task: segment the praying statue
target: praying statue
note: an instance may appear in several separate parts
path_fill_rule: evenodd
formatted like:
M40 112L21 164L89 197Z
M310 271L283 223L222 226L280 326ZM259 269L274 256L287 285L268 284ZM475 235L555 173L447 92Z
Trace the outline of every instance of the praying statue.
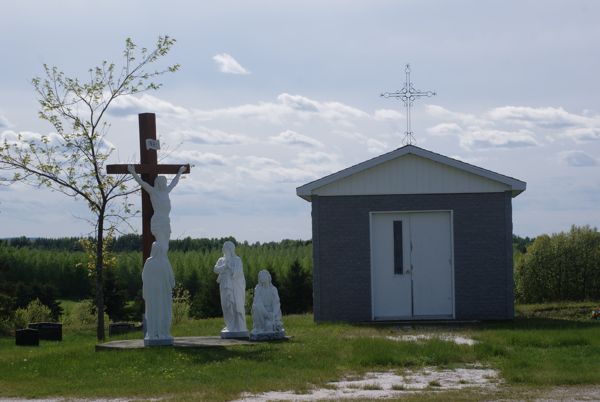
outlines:
M163 248L165 256L168 250L171 230L169 214L171 209L171 204L169 194L178 183L181 175L186 170L186 166L181 166L175 178L167 186L167 179L163 176L158 176L155 181L155 185L153 186L142 180L140 176L136 173L133 165L128 165L128 170L138 184L149 194L153 210L153 214L151 218L151 232L159 246Z
M280 339L285 338L285 331L283 327L279 295L276 287L272 285L272 280L269 271L265 270L261 270L258 274L258 283L255 288L252 309L253 328L250 334L250 340L263 340Z
M170 330L172 319L172 291L175 284L175 280L172 268L164 249L157 242L153 242L150 257L145 261L142 272L143 288L143 298L145 303L144 328L145 332L144 337L144 344L147 346L166 345L173 345L173 339L170 334Z
M221 331L221 338L247 338L248 334L245 317L245 298L246 284L243 269L242 260L235 253L235 245L230 241L226 241L223 246L223 256L218 259L214 268L214 272L218 274L217 282L219 283L221 304L225 324L225 328Z

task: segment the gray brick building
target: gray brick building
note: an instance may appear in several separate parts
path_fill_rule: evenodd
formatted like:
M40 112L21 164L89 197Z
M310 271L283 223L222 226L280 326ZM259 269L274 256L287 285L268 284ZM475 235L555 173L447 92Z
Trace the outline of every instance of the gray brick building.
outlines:
M312 203L314 316L317 321L351 321L442 319L511 319L514 315L512 247L512 199L526 189L525 182L434 153L411 144L297 188L297 194Z

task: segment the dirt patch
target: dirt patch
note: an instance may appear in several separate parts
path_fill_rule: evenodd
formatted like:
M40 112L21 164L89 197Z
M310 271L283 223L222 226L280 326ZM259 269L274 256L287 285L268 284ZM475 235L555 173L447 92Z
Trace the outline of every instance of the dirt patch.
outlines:
M468 388L476 388L495 389L499 381L498 372L494 369L475 367L454 369L450 370L439 370L434 367L430 367L417 371L407 371L400 375L393 372L371 372L358 379L346 379L328 383L325 388L316 389L304 394L298 394L291 391L278 392L274 391L256 395L246 394L235 402L297 401L310 401L328 399L376 399L397 398L403 394L424 391L437 391L454 390Z

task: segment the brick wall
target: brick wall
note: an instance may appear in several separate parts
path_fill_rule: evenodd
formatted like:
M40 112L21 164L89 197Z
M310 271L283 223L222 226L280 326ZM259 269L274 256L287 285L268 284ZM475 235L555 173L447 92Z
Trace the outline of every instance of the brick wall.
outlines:
M510 192L504 193L386 195L360 196L314 196L312 200L314 284L314 312L316 321L371 321L371 293L369 211L453 210L455 298L456 319L511 319L514 313L512 265L512 213Z

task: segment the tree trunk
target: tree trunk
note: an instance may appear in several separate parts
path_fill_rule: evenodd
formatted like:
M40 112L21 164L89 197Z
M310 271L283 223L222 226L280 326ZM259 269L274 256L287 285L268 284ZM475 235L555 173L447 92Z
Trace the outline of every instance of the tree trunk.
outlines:
M104 324L104 306L103 283L103 233L104 215L102 211L98 217L97 239L96 244L96 262L95 266L96 272L96 308L98 316L97 319L97 337L98 341L102 341L105 339Z

